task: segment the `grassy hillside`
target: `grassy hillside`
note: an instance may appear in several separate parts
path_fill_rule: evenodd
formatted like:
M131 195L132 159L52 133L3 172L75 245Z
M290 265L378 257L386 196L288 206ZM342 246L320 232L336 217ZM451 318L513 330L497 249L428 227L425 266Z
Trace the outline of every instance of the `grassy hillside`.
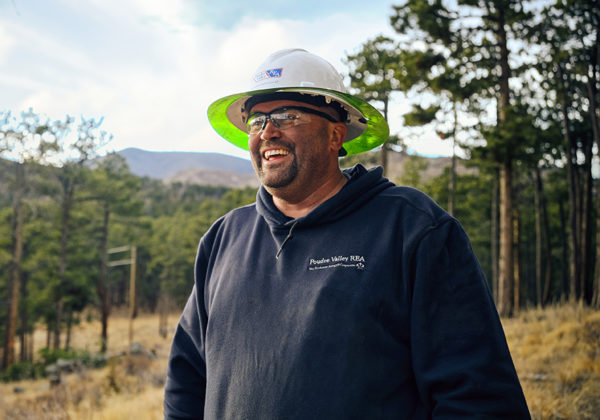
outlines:
M600 411L600 312L579 306L560 306L542 310L534 309L523 312L517 317L503 321L507 337L531 412L534 419L595 419ZM62 377L63 384L51 388L47 380L27 381L0 384L0 419L68 419L103 420L162 419L162 388L171 337L161 338L158 332L158 318L153 315L145 315L136 319L134 340L156 355L114 356L105 368L94 370L86 369ZM128 320L124 317L115 316L109 321L109 354L118 354L127 350L128 336ZM78 326L73 334L73 347L95 351L100 327L96 320ZM41 331L36 335L38 349L45 342L45 332ZM169 320L173 328L178 318L174 314Z
M598 419L600 411L600 311L596 311L580 306L561 306L542 310L538 309L528 310L513 319L503 321L510 349L533 417L539 419Z

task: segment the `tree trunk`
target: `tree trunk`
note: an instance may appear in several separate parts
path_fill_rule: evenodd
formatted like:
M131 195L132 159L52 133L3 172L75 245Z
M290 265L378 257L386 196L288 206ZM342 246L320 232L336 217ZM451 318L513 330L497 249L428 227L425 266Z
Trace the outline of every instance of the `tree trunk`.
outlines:
M499 175L498 169L496 170L492 180L492 190L491 213L491 242L492 284L493 296L496 303L498 303L499 295L499 225L499 181L498 183Z
M511 316L513 311L514 275L512 210L513 212L512 167L512 160L511 151L507 150L500 168L500 239L499 272L499 312L501 316ZM507 34L506 36L504 8L500 7L498 9L496 34L500 51L499 64L500 69L499 86L500 97L498 114L499 118L498 125L506 123L506 111L510 102L509 98L510 94L509 84L510 70L508 59Z
M600 181L596 181L596 200L597 204L596 207L597 211L596 216L596 251L595 268L593 282L593 289L592 300L591 305L596 308L600 308ZM600 155L600 148L599 153Z
M536 303L538 307L542 306L543 300L542 293L543 295L542 282L543 273L542 250L543 236L542 231L543 229L541 195L541 182L540 171L537 166L534 171L535 183L534 195L535 217L535 275L536 297Z
M71 336L73 317L73 311L69 310L67 315L66 336L65 341L65 345L64 347L65 351L69 350L70 346Z
M53 326L52 343L52 349L56 350L60 349L60 335L62 320L63 305L62 296L59 296L58 299L55 299L55 311L56 317L55 322Z
M561 295L561 302L567 301L569 290L569 266L568 249L569 249L566 218L563 204L562 200L559 200L559 209L561 228L562 258L562 272Z
M590 64L590 72L588 72L587 88L588 94L590 118L592 128L593 140L596 145L598 156L600 156L600 119L598 115L600 111L597 99L597 89L598 83L596 78L598 67L598 54L600 51L600 24L596 29L594 46L592 50L592 60ZM590 303L596 307L600 307L600 183L596 182L596 200L597 204L596 209L596 248L595 269L593 273L591 297ZM590 214L590 228L589 230L591 235L591 211ZM590 259L592 253L590 244ZM589 200L593 200L591 194ZM591 264L590 271L592 271Z
M513 302L513 314L517 314L520 310L521 273L520 240L520 216L518 213L513 216L513 254L514 262L513 260L514 274L513 272L514 279Z
M21 305L20 312L20 355L19 360L22 362L29 361L27 351L27 335L29 324L29 313L25 305ZM27 303L28 298L27 285L27 276L22 277L21 294L21 299Z
M24 216L23 201L25 190L25 169L23 163L15 162L15 189L13 199L12 238L12 257L9 270L10 281L8 309L6 322L5 339L3 355L2 366L6 368L14 363L15 359L15 340L17 325L21 272L21 267L23 251L23 236Z
M110 207L108 202L104 202L103 220L103 224L100 237L100 260L97 290L100 302L101 320L101 352L106 352L107 348L107 330L110 305L109 301L108 278L107 264L108 260L107 248L108 232L108 227L110 212Z
M27 361L27 335L26 330L25 328L21 328L20 335L20 354L19 358L20 362L24 362ZM27 324L23 321L26 321L26 316L23 311L21 315L21 321L22 325L26 325Z
M27 347L26 352L26 361L33 362L34 358L33 359L34 349L34 335L33 331L32 331L27 334L26 343Z
M592 269L591 264L592 248L592 209L591 204L593 199L592 192L593 183L592 172L592 153L593 139L588 138L584 147L584 161L582 177L581 199L580 214L579 218L580 222L580 234L579 238L580 242L579 248L581 258L579 262L580 266L578 282L579 282L578 289L583 300L587 303L591 303L591 288L588 281Z
M568 239L569 251L569 299L573 302L579 298L578 282L579 274L579 253L578 246L579 242L578 237L578 225L577 216L578 212L577 197L577 189L576 171L574 157L574 147L569 130L569 122L568 111L566 103L566 97L562 102L563 126L563 134L566 145L568 193L569 199L569 235Z
M164 338L168 335L168 319L169 307L168 298L167 294L161 286L158 305L159 319L159 335Z
M28 353L27 351L28 357L27 361L33 361L34 349L34 336L33 332L31 332L27 335L29 335L28 342Z
M544 242L543 253L545 262L545 274L543 284L541 306L547 304L549 300L551 283L552 281L552 267L551 242L549 225L547 207L547 201L545 196L541 171L537 167L536 174L536 182L540 197L542 226L542 235Z
M50 348L52 333L53 330L51 324L50 320L47 320L46 329L46 348L48 349Z
M512 198L512 167L508 161L500 168L500 233L498 287L498 310L501 316L512 316L512 311L514 280L513 241Z

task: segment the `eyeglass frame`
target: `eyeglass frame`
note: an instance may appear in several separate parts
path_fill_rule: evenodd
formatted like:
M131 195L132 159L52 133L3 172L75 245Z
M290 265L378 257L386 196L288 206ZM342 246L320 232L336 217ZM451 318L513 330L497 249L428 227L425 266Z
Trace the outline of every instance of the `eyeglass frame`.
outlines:
M306 107L289 105L291 106L288 106L279 107L267 113L261 112L259 111L255 112L251 112L245 120L246 126L248 127L248 131L247 131L249 135L256 135L262 132L265 128L268 121L270 121L276 128L281 129L278 123L271 118L272 114L280 113L284 111L291 110L296 110L302 112L306 114L310 114L318 116L326 119L331 122L336 123L340 122L330 115L321 111ZM260 130L253 133L248 125L251 119L258 115L265 116L265 119Z

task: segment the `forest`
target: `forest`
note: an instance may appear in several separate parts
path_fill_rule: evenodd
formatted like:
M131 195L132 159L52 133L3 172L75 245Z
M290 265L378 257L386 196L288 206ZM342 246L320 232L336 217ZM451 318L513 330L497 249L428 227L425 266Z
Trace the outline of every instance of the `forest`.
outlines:
M342 168L358 164L387 166L392 153L406 153L405 140L432 131L453 145L452 163L441 175L431 179L422 176L427 160L413 154L407 161L402 176L392 181L422 189L459 220L467 232L488 280L500 314L510 318L522 309L569 301L596 308L600 306L600 195L598 182L600 162L600 3L596 0L558 0L554 2L525 2L510 0L459 0L455 2L408 0L391 8L389 20L396 37L374 36L346 56L348 90L375 105L388 119L392 100L410 103L413 110L403 115L403 127L397 128L379 150L340 159ZM32 332L42 324L46 330L46 349L69 350L71 326L81 322L87 308L97 308L102 326L98 334L98 351L106 350L107 328L111 311L132 305L132 310L166 314L180 309L193 285L193 264L198 240L214 221L229 210L254 201L256 190L173 183L134 176L119 154L98 155L113 136L102 129L102 118L50 120L39 110L0 110L0 339L1 373L14 365L35 360L40 349L33 349ZM135 299L130 302L130 276L135 266ZM458 171L459 163L470 170Z

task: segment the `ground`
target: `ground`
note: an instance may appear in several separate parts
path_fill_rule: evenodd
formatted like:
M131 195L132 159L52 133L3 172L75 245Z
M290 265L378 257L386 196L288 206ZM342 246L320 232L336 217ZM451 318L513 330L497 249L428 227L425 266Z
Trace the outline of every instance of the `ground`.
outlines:
M128 355L129 339L129 322L126 316L112 315L109 324L108 354L113 356L106 367L99 369L85 369L62 377L63 383L52 388L47 379L6 383L0 383L0 420L48 419L53 420L103 420L162 419L162 398L166 365L171 339L177 319L175 314L169 318L170 333L164 338L159 333L158 315L140 315L134 322L134 341L139 342L148 354ZM508 343L533 419L595 419L600 411L600 312L580 305L560 305L544 309L528 309L512 318L503 320ZM94 352L99 348L98 340L100 329L100 323L92 316L90 321L84 321L73 330L73 347ZM36 348L42 348L46 340L45 331L41 328L35 335Z

